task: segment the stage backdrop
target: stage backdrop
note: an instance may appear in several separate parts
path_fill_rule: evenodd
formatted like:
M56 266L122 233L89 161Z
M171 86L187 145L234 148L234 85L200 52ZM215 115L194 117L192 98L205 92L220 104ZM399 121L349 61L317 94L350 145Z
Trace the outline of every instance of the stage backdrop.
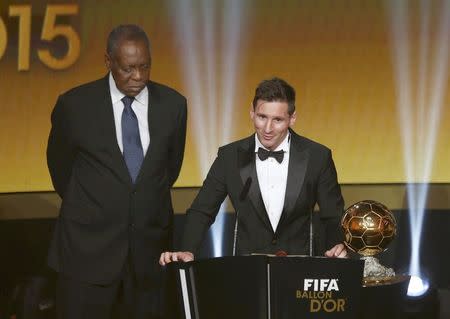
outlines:
M344 0L277 1L267 0L172 0L22 1L1 0L0 5L0 192L44 191L52 189L46 165L45 153L50 124L50 114L58 95L70 88L105 75L104 54L107 35L114 26L124 23L136 23L143 27L151 38L152 54L151 79L174 87L189 99L189 122L184 165L176 186L199 186L219 146L252 133L249 111L255 88L262 79L278 76L292 84L297 90L297 121L294 130L332 148L341 183L398 183L427 180L436 183L450 183L450 123L448 71L448 31L449 11L444 1L418 1ZM405 173L406 167L410 167L410 176ZM412 165L405 167L405 159Z

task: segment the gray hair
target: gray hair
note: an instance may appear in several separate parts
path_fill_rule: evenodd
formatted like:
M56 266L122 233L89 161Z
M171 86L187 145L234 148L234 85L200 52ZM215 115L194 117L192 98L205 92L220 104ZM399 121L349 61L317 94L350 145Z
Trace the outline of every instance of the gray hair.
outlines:
M120 25L114 28L110 33L107 40L107 45L106 50L109 55L114 55L114 54L118 47L120 42L124 40L133 41L143 41L146 45L150 52L150 42L145 32L142 28L137 25L131 24L127 24L125 25Z

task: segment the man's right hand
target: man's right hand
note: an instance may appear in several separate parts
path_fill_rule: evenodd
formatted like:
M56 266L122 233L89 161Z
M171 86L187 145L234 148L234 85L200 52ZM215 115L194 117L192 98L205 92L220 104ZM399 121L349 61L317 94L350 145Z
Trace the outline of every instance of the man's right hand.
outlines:
M159 264L163 266L164 266L169 263L175 261L189 262L194 260L194 254L188 251L184 251L186 252L163 252L160 257Z

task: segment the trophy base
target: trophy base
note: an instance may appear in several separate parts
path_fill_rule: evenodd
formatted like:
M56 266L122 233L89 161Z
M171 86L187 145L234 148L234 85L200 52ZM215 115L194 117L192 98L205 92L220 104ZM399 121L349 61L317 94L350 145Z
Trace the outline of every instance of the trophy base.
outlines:
M390 283L395 276L395 273L393 269L381 265L378 259L372 256L365 256L361 258L365 262L364 266L363 281L363 286L372 285L379 285L383 284Z
M396 275L392 277L367 277L363 278L362 286L365 287L381 286L386 285L391 285L406 281L410 282L409 281L410 276L406 275Z

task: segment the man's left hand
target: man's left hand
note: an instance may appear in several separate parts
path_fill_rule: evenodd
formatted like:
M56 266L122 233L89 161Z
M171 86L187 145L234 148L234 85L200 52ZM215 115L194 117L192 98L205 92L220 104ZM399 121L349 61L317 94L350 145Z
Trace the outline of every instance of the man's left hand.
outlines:
M326 251L324 255L327 257L334 258L347 258L348 256L348 254L344 244L338 244Z

